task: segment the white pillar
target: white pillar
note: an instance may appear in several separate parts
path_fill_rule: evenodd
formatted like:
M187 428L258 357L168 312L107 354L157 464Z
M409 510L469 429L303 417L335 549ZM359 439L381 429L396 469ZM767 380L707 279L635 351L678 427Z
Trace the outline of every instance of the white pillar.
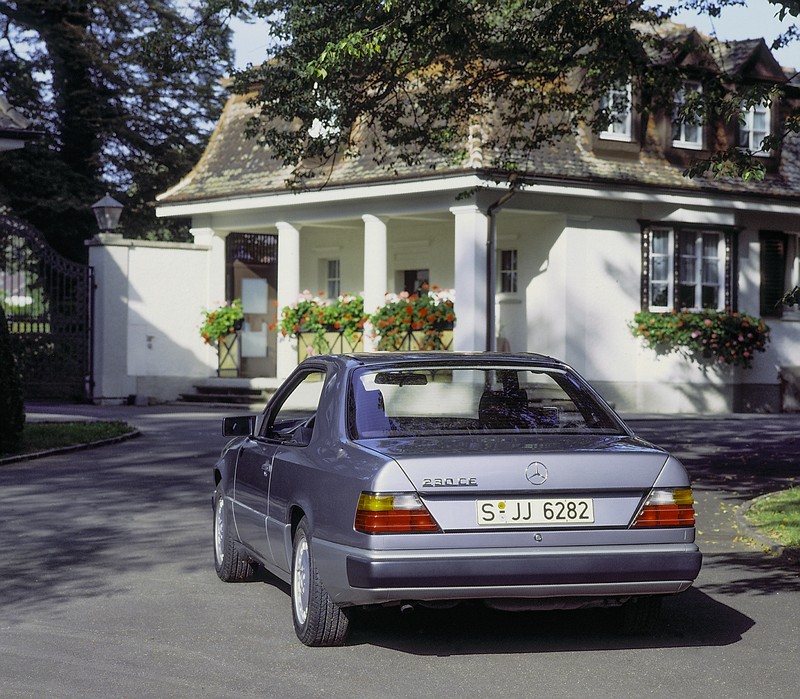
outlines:
M209 309L217 307L226 301L226 263L225 240L214 228L207 226L196 226L189 229L196 246L206 247L207 251L205 265L205 297L200 299L202 308ZM209 369L209 376L215 375L218 364L218 357L217 350L208 344L205 348L205 360Z
M276 225L278 233L278 270L277 291L278 313L286 306L295 302L300 292L300 254L299 231L296 227L286 222L278 222ZM288 337L283 337L279 333L277 347L276 368L277 378L282 379L286 378L297 365L297 342Z
M387 265L387 227L385 221L373 215L365 215L361 217L364 222L364 285L363 292L365 312L370 314L383 304L385 295L388 290ZM364 347L366 351L374 350L375 344L371 327L367 327L364 336Z
M204 301L204 307L209 308L222 304L226 301L225 281L226 277L225 266L225 240L211 227L194 227L189 230L196 245L208 248L206 267L207 282L206 287L207 292Z
M453 348L457 351L483 351L486 345L486 252L487 216L475 205L458 206L450 209L455 218L454 232L455 242L455 308L457 319L454 334Z

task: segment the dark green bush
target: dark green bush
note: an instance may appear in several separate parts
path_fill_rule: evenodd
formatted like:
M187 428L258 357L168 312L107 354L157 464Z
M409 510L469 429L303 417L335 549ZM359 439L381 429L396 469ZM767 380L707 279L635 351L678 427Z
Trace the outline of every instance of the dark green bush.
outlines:
M12 351L6 316L3 308L0 305L0 453L13 451L17 449L21 440L25 422L25 415L21 380L17 365L16 358Z

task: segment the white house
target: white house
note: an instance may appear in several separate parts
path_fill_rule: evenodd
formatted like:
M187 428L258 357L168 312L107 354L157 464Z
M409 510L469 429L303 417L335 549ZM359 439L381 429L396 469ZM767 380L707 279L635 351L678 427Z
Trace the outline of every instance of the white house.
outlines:
M31 128L31 122L26 118L9 102L4 94L0 92L0 151L13 150L23 148L25 143L40 138L42 133Z
M404 167L392 176L364 158L338 162L325 188L288 191L284 184L286 174L259 145L242 135L251 112L246 96L231 95L204 155L186 178L158 198L159 216L191 218L195 245L146 244L107 236L92 241L92 264L106 270L111 286L101 290L101 315L118 329L115 368L95 370L99 399L134 393L170 399L201 377L214 374L216 354L195 335L201 309L234 297L244 298L246 317L243 339L242 377L278 380L298 362L295 344L269 328L280 308L293 302L304 288L329 295L363 292L368 311L379 306L385 293L412 290L422 282L456 290L455 350L484 350L487 346L487 307L494 302L498 341L512 350L550 354L570 362L622 411L674 412L777 411L787 404L780 377L800 365L800 315L775 305L782 292L800 281L799 250L800 140L793 138L763 160L769 173L763 182L683 177L687 161L727 142L758 144L768 123L781 118L779 105L752 110L742 128L713 124L673 128L670 115L643 119L625 112L602 134L583 132L541 152L512 197L481 147L480 132L473 132L466 159L459 167ZM765 318L771 329L771 343L748 370L645 349L627 326L639 309L668 311L682 307L732 309ZM745 78L778 82L785 76L761 39L730 44L724 56ZM487 273L487 241L492 228L496 235L495 274ZM97 356L108 356L109 347L98 347Z

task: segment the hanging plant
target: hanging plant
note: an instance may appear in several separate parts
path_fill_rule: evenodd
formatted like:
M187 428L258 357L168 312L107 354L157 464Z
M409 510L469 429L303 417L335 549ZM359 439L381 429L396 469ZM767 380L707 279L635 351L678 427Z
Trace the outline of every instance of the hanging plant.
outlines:
M293 305L284 307L281 312L281 318L277 326L282 335L297 338L302 334L310 334L314 335L310 344L316 352L325 352L330 349L324 335L329 332L342 333L351 343L357 334L362 332L367 318L365 314L363 296L344 294L333 300L325 299L322 294L315 296L305 289Z
M203 321L199 329L200 335L207 344L217 346L220 340L240 329L244 316L241 299L235 299L229 304L225 304L213 310L206 310L202 311Z
M633 336L641 338L646 347L674 352L681 352L698 361L701 357L712 358L721 363L750 368L756 352L764 352L769 341L769 328L763 320L743 313L724 311L709 311L693 312L687 311L660 313L642 311L635 314L633 322L628 324Z
M378 337L377 350L399 350L408 344L408 337L415 333L418 339L413 343L422 350L443 349L442 333L446 330L452 329L456 319L454 308L454 294L452 290L443 290L435 286L423 288L423 294L410 294L406 291L399 294L386 294L386 303L370 316L370 321Z

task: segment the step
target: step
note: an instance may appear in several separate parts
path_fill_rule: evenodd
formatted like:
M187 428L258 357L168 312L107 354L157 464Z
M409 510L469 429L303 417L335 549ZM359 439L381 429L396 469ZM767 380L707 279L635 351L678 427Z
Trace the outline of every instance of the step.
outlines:
M211 378L200 381L193 385L194 393L182 393L178 399L182 402L187 402L207 404L254 405L262 405L266 403L277 388L280 382L276 379L264 378L249 379L245 378Z

